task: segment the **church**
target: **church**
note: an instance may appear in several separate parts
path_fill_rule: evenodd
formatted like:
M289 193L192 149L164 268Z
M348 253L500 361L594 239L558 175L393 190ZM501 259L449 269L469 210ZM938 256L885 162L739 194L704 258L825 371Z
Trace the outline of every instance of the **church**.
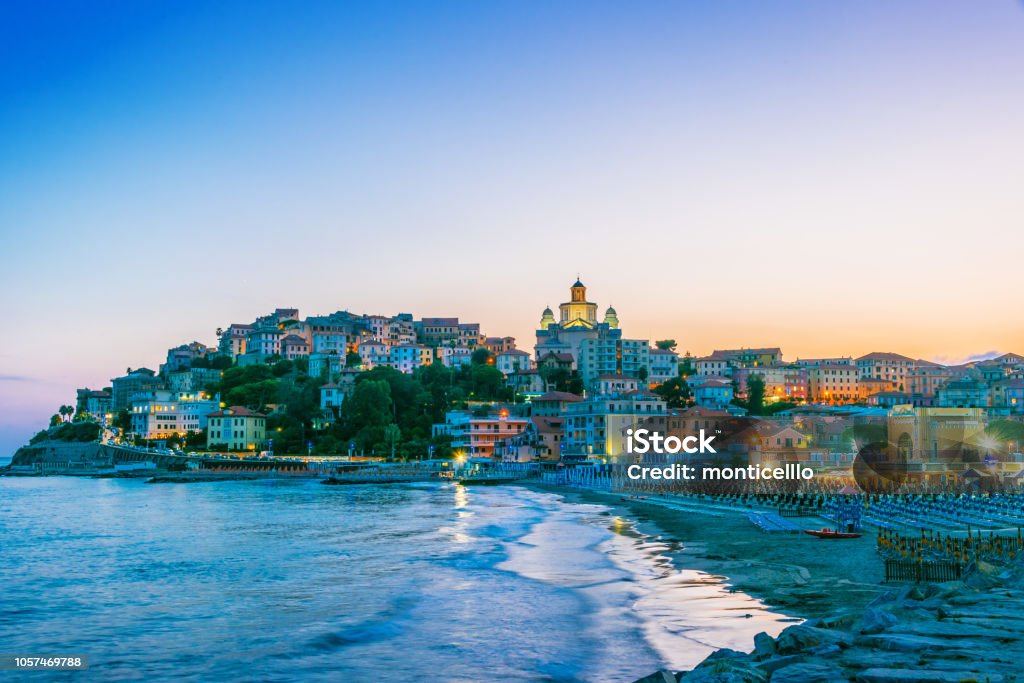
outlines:
M585 384L589 387L595 385L599 376L609 374L622 374L635 377L646 374L649 369L649 340L633 340L623 339L616 310L610 306L605 312L603 321L598 322L598 304L587 300L586 288L578 278L571 287L569 301L559 304L559 318L557 322L550 307L544 309L536 335L535 354L538 362L552 354L564 358L571 357L574 367L579 370Z

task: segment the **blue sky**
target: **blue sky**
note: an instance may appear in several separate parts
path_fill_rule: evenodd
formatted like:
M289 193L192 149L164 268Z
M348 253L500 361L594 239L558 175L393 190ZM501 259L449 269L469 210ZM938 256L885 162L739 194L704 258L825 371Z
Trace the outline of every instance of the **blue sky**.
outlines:
M342 308L363 312L458 316L482 322L487 333L515 335L528 348L541 308L559 303L578 271L601 306L615 304L628 336L677 339L694 354L732 345L781 345L789 357L891 350L924 357L961 358L988 350L1021 351L1024 323L1006 311L1017 304L1022 233L1024 14L1017 2L807 2L498 3L5 3L0 9L0 285L9 332L0 355L0 453L22 440L79 386L103 387L127 366L157 365L166 347L193 339L213 343L213 329L284 305L319 314Z

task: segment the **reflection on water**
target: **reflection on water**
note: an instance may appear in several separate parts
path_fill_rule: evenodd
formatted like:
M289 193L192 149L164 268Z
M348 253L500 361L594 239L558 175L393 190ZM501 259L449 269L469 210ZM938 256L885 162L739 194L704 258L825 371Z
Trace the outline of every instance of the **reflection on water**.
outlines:
M238 482L209 485L146 485L138 481L0 478L0 516L4 561L0 563L0 633L5 634L4 651L90 654L93 665L85 679L194 677L197 681L251 677L266 680L378 680L469 681L489 677L502 680L631 681L660 667L689 668L718 646L748 650L756 631L778 632L786 624L746 594L728 592L714 576L674 569L666 556L669 546L639 533L630 521L599 505L566 503L557 495L515 486L463 487L458 484L326 487L313 482Z

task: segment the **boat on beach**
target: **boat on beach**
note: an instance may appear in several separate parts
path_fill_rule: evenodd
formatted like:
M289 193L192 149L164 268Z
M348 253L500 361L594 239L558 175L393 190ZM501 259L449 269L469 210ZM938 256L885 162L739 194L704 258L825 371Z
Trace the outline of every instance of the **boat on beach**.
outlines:
M842 532L834 529L822 528L823 529L811 530L804 530L804 533L818 538L831 539L841 539L858 538L862 536L862 533L852 532Z

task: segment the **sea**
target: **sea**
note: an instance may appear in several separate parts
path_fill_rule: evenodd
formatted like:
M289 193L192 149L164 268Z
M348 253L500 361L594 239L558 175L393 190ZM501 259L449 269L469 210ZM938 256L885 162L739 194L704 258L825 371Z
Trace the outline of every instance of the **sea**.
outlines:
M34 680L353 681L562 681L629 682L663 668L690 669L718 647L749 650L756 632L778 633L792 620L726 585L724 578L673 565L669 553L686 539L666 539L655 529L609 507L526 486L462 486L454 483L428 484L325 486L314 480L273 480L183 484L148 484L141 480L62 477L0 477L0 654L88 656L87 671L31 674Z

